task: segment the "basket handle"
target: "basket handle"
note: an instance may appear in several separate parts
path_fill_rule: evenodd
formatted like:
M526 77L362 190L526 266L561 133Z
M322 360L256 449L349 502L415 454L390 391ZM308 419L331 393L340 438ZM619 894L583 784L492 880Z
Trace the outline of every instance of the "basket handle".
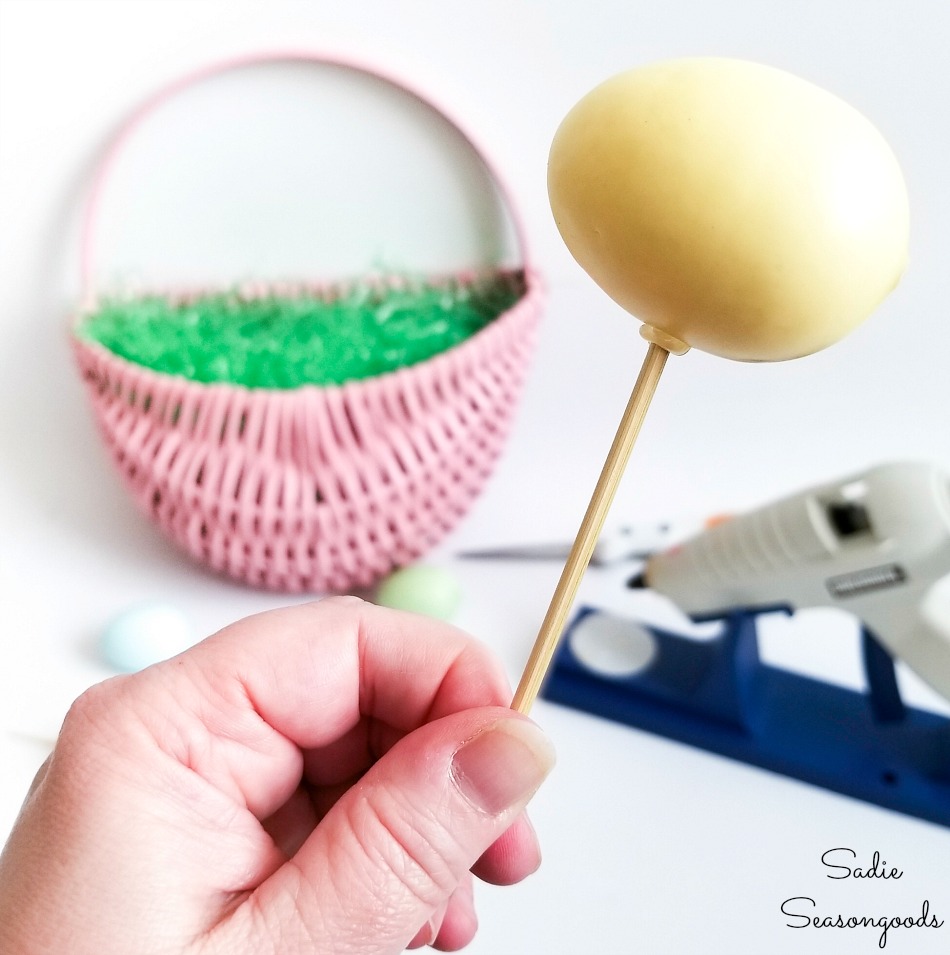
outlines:
M186 88L207 78L241 68L269 63L303 61L353 70L382 81L408 94L437 113L450 124L468 145L487 170L501 196L513 229L524 268L530 269L525 226L510 188L487 152L457 118L428 92L423 92L402 77L353 55L311 50L290 49L277 51L239 55L202 67L175 80L150 95L123 120L109 142L94 174L81 224L79 246L80 292L84 310L94 307L96 298L95 262L95 248L103 196L112 171L126 144L140 125L154 110Z

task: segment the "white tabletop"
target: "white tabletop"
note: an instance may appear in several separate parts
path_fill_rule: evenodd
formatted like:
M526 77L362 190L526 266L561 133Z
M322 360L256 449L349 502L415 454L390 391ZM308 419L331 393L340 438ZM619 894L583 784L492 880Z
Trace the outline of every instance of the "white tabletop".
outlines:
M69 704L85 687L109 675L94 647L105 621L139 600L163 600L184 610L200 635L289 598L247 589L208 573L177 552L133 509L100 445L62 332L65 308L75 294L76 216L90 161L121 115L159 82L223 53L300 42L380 51L430 83L483 133L520 201L549 295L538 349L510 442L486 491L456 530L427 559L457 573L465 596L456 623L493 645L516 682L556 582L557 564L477 562L456 557L463 548L570 538L576 529L645 349L635 326L578 269L560 244L545 203L544 162L552 131L567 108L593 84L620 69L665 56L705 53L745 56L798 72L847 98L879 124L904 166L912 202L912 259L902 285L869 321L838 346L808 359L777 365L740 365L693 353L670 362L612 514L633 521L691 518L742 508L888 460L924 459L950 466L946 256L950 241L947 171L950 14L940 1L773 4L750 1L587 4L480 1L463 14L437 2L237 2L113 4L88 0L6 1L0 9L0 240L0 640L0 837L4 836ZM940 919L950 916L950 830L541 701L532 713L556 742L560 764L531 809L545 852L541 871L516 888L479 890L481 925L473 953L604 953L864 953L876 950L878 930L791 929L780 908L786 898L811 897L818 915L918 916L925 898ZM854 622L820 609L772 627L764 651L774 661L849 684L857 678ZM578 601L636 618L664 612L655 597L625 589L626 568L589 571ZM820 856L836 846L854 849L857 865L870 866L874 853L905 872L901 880L830 880ZM104 254L161 254L176 225L157 219L151 251L128 221L104 236ZM141 215L159 216L167 192L152 177L163 165L138 156L117 187L148 194ZM886 951L946 952L950 928L891 930ZM943 708L911 673L901 676L913 702ZM174 122L191 123L208 102L196 98Z

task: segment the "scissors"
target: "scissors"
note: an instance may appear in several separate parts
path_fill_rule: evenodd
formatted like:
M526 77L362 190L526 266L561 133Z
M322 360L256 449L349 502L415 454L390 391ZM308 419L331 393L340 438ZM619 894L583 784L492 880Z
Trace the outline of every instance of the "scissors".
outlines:
M690 525L661 522L657 523L623 524L604 530L595 545L590 564L594 566L609 566L629 561L642 560L659 551L664 550L686 537L701 526L698 522ZM457 555L462 558L482 559L539 560L566 560L571 547L571 542L560 542L506 546L464 551Z

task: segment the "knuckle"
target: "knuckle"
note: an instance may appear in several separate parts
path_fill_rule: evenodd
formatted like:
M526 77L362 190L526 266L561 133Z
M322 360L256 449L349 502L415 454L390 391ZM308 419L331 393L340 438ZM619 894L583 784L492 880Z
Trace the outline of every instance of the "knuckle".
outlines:
M87 688L71 705L64 719L54 752L58 757L82 762L115 764L124 757L137 758L140 753L143 736L142 710L148 684L139 674L117 676Z
M117 727L123 723L117 712L118 700L122 693L120 686L110 680L86 689L70 706L64 719L52 753L46 765L45 777L55 780L57 785L74 794L78 792L86 794L115 759Z
M67 712L60 734L60 741L69 744L74 744L96 734L114 718L114 714L121 688L122 678L116 678L89 687L74 701Z

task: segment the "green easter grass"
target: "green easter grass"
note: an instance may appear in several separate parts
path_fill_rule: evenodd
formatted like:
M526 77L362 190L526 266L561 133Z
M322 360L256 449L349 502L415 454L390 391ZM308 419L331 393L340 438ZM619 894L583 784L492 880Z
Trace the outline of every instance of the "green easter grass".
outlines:
M502 273L466 282L431 283L404 279L357 283L324 298L307 294L243 297L236 291L213 293L178 302L160 296L106 300L80 323L77 333L127 360L155 371L204 383L227 383L253 388L290 389L305 385L335 385L376 376L426 360L468 339L516 303L525 290L520 276Z

